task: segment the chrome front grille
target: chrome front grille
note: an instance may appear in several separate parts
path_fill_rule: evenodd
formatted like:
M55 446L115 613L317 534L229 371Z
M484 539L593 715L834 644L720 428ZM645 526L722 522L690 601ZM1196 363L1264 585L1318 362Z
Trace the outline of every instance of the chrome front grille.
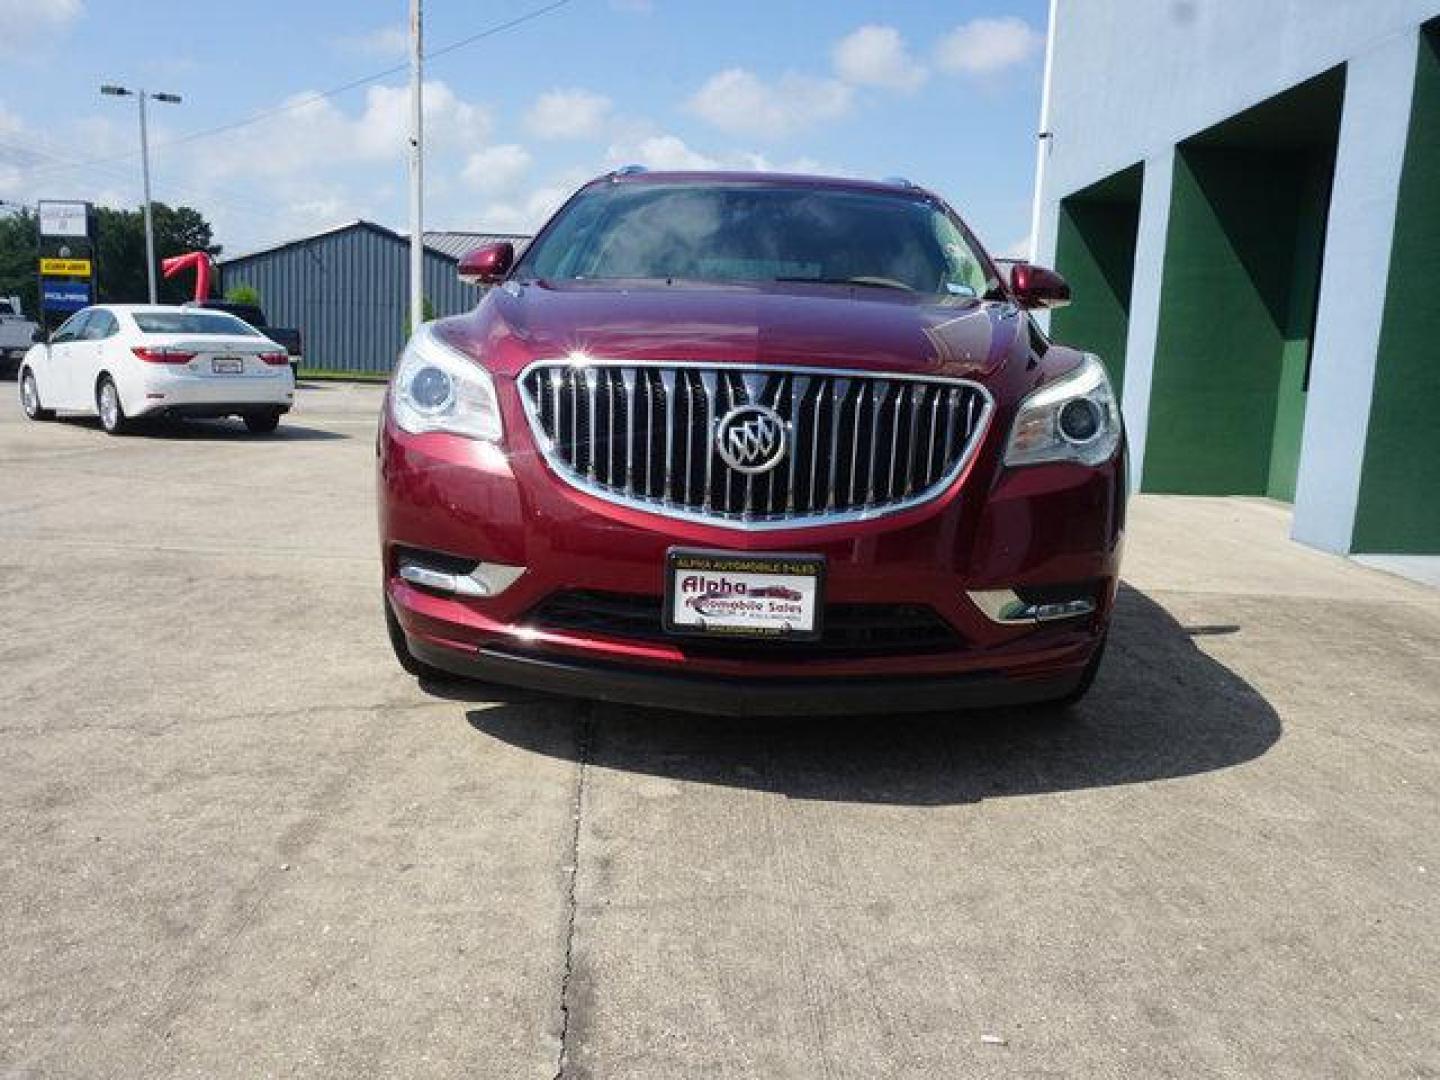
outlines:
M755 529L778 528L874 516L918 504L942 492L963 469L983 433L991 411L991 398L979 384L958 380L873 375L850 370L752 367L679 363L647 364L555 361L534 363L518 380L533 431L551 467L569 484L602 498L672 516ZM735 410L748 405L763 406L783 427L785 448L772 467L751 474L729 464L717 445L716 429Z

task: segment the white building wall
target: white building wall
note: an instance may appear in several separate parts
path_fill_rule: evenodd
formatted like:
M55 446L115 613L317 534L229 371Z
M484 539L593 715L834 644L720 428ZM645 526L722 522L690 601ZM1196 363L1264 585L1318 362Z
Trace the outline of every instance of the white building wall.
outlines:
M1419 28L1440 13L1440 0L1055 0L1047 118L1033 241L1037 262L1054 264L1059 200L1141 161L1146 165L1126 355L1125 409L1135 485L1142 475L1175 145L1326 70L1351 61L1331 219L1327 235L1310 396L1297 492L1295 536L1332 551L1349 549L1374 365ZM1360 266L1367 283L1353 293Z
M1052 218L1058 199L1129 166L1167 151L1173 145L1247 108L1399 36L1414 37L1421 23L1440 14L1440 0L1058 0L1049 113L1049 141L1043 204ZM1039 231L1053 245L1053 222Z
M1350 60L1329 214L1293 522L1294 538L1340 554L1349 551L1358 501L1376 363L1385 304L1400 179L1407 139L1417 55L1414 37L1396 37Z

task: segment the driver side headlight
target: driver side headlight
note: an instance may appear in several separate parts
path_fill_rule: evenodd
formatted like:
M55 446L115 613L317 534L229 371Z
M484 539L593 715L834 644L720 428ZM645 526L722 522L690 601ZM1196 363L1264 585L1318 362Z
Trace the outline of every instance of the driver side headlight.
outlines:
M1022 401L1013 424L1004 459L1006 466L1068 461L1097 466L1114 453L1120 440L1122 428L1118 406L1102 363L1095 355L1085 354L1083 361L1075 370L1032 393Z
M489 373L468 357L442 342L428 324L422 324L414 333L402 353L393 378L391 394L392 415L397 425L408 433L445 432L497 443L503 436L503 425L494 383Z

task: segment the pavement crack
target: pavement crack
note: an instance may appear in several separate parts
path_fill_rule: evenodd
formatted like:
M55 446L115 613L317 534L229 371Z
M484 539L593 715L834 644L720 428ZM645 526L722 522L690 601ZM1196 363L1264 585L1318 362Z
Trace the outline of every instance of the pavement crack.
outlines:
M570 1050L569 1040L572 1026L571 982L574 971L574 950L577 907L577 886L579 869L583 811L587 793L594 731L594 706L587 703L580 707L577 725L576 772L571 804L572 824L565 890L565 934L558 1006L560 1019L559 1046L554 1080L564 1080L568 1073Z

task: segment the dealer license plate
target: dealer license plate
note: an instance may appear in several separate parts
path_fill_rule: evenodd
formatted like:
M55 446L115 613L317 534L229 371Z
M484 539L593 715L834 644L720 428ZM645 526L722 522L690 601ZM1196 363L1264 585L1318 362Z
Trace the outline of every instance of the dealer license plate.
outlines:
M244 360L240 357L214 357L212 361L212 371L216 374L241 374L244 370Z
M673 548L667 554L664 624L666 631L675 634L808 640L820 638L825 559L817 555L757 554Z

